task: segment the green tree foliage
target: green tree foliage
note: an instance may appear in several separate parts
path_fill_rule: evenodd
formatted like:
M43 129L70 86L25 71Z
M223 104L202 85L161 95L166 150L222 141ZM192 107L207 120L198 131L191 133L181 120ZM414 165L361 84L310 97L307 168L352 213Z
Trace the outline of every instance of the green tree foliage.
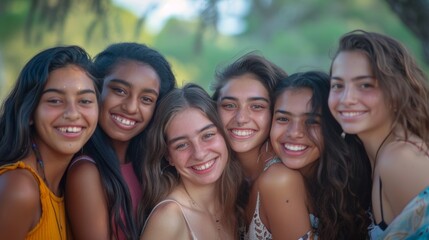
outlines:
M336 46L339 37L346 32L356 29L381 32L396 38L405 44L423 64L421 38L411 26L415 26L397 17L387 2L395 2L391 0L382 1L362 0L341 1L337 0L304 0L300 1L286 0L243 0L248 8L237 17L244 23L244 31L235 35L225 35L218 29L222 18L220 4L225 2L232 7L227 8L229 14L238 14L238 10L233 8L232 0L188 0L198 7L199 15L192 19L171 18L159 33L151 33L145 27L146 20L154 17L153 13L168 2L156 1L139 16L134 15L128 10L114 4L112 0L0 0L0 100L12 85L24 63L36 53L45 48L60 44L75 44L84 47L90 54L94 55L113 42L131 41L142 42L158 50L166 56L172 64L179 83L196 82L208 89L213 79L216 67L227 64L248 51L258 51L290 73L313 69L328 71L332 53Z

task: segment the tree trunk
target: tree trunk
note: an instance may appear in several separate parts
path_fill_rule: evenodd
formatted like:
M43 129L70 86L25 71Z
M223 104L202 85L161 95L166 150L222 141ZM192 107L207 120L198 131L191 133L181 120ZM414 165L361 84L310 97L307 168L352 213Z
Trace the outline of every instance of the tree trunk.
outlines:
M396 13L401 20L417 37L421 41L423 50L423 57L426 63L429 65L429 8L429 1L425 0L385 0L390 6L393 12Z

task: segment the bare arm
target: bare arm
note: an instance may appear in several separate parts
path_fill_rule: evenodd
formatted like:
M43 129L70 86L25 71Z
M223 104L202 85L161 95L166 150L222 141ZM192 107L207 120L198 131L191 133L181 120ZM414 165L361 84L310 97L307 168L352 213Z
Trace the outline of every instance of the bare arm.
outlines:
M66 182L65 199L66 208L70 223L71 229L74 239L80 240L85 239L91 240L94 239L110 239L112 234L109 225L109 217L106 199L99 172L95 164L88 161L80 161L76 163L68 170Z
M166 203L159 206L156 209L148 219L146 225L140 238L142 240L155 240L159 239L170 240L187 240L192 239L191 235L180 208L176 203Z
M41 215L40 194L37 182L32 174L25 170L13 170L0 175L0 231L1 239L8 239L12 240L17 239L24 239L28 233L36 226L40 219Z
M297 171L292 170L281 164L275 164L260 176L261 180L257 180L260 193L261 209L261 217L263 222L271 232L273 239L292 240L298 239L307 233L311 228L308 209L306 203L306 191L302 175Z

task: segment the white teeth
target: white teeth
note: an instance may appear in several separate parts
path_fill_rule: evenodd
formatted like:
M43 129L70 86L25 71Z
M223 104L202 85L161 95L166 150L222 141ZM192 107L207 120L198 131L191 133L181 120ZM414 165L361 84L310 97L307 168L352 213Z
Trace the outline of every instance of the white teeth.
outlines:
M359 115L363 114L361 113L363 112L341 112L342 115L346 117L353 117Z
M193 168L200 171L205 170L209 168L214 164L214 160L212 160L206 163L201 165L191 167Z
M136 121L131 120L117 116L118 115L111 115L113 119L114 119L124 125L130 126L134 126L136 122Z
M232 130L232 133L238 136L249 136L253 134L255 132L252 130Z
M81 131L83 129L80 127L61 127L57 129L60 131L66 133L77 133Z
M301 151L307 148L307 146L303 145L288 144L284 144L284 146L287 150L294 151Z

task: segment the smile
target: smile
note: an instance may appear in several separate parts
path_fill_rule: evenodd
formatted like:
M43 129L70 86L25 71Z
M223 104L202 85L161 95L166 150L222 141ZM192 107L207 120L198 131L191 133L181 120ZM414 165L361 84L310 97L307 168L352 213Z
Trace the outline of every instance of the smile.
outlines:
M345 117L353 117L362 115L364 112L340 112L341 115Z
M299 144L294 144L286 143L285 145L284 143L284 148L290 151L296 151L294 152L302 151L308 148L308 146Z
M134 126L136 123L136 121L129 119L121 117L117 115L113 115L113 113L111 116L113 119L121 124L128 126Z
M206 170L207 169L214 165L215 160L211 160L205 163L200 165L195 165L191 167L194 169L200 171Z
M237 136L242 137L247 137L252 135L256 132L253 130L242 130L235 129L231 130L232 133Z
M67 133L77 133L82 131L82 127L60 127L58 128L57 128L60 132Z

